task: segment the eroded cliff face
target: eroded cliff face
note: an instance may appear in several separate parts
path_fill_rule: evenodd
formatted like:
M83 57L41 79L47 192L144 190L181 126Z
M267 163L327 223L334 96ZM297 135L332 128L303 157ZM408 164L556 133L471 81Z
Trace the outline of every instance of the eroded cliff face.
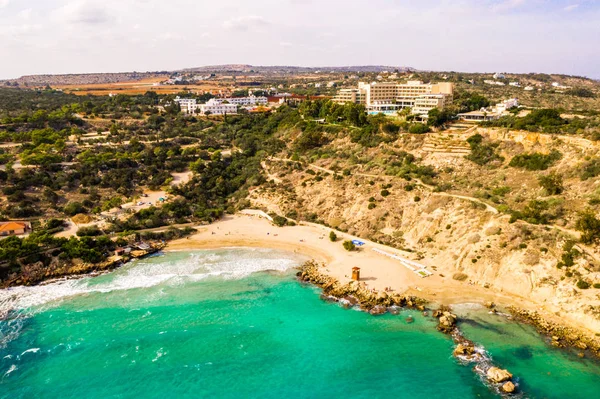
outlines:
M348 233L390 245L399 249L410 251L407 256L429 266L434 266L437 273L463 280L465 284L475 284L530 300L549 312L568 317L586 327L600 332L600 298L596 289L578 289L576 283L581 279L600 283L599 263L595 258L594 249L577 245L573 247L580 254L565 276L565 269L556 268L565 252L565 245L577 233L564 227L534 225L521 221L509 223L510 216L499 212L475 198L453 193L434 192L430 187L382 175L372 177L355 174L335 177L327 172L318 173L322 178L315 178L315 173L307 173L309 168L285 169L272 165L269 172L279 176L278 182L254 191L249 198L256 205L296 219L321 222ZM444 159L453 159L459 163L466 161L452 154Z

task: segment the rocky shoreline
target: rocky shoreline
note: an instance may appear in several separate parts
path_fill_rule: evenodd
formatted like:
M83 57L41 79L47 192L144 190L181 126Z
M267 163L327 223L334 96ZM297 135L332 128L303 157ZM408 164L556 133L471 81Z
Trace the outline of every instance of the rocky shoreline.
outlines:
M71 262L62 264L57 263L48 267L41 264L34 264L26 266L19 275L4 281L0 285L0 289L18 286L30 286L40 284L49 280L67 277L75 278L99 272L105 272L116 269L134 259L139 259L161 251L166 245L164 242L158 241L156 242L151 242L148 249L133 251L128 255L95 264L82 262L80 263Z
M320 265L312 260L305 263L297 274L298 279L302 282L312 284L322 289L321 299L330 302L339 302L345 309L356 307L375 316L387 313L399 314L398 307L416 309L422 312L425 317L430 315L438 320L437 330L452 337L455 345L453 354L462 364L474 364L473 371L480 376L483 382L500 395L510 397L523 394L519 391L518 383L510 372L496 367L485 350L463 336L457 326L458 317L452 313L449 307L442 305L437 309L433 310L427 308L428 301L419 297L401 295L396 293L376 292L368 289L358 281L353 281L343 284L338 280L323 273L319 270Z
M578 351L578 356L583 357L587 354L600 359L600 339L584 333L573 328L556 323L548 321L536 311L529 311L513 306L508 306L508 310L514 319L520 322L531 325L536 329L538 333L549 338L551 345L560 348L571 348Z

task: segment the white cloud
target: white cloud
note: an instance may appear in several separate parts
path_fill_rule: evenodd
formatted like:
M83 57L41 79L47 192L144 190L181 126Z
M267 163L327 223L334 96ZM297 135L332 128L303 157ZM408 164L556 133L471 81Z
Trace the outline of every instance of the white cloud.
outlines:
M263 28L271 24L262 17L253 15L249 15L247 16L242 16L234 18L228 20L223 23L223 27L227 29L242 31L246 31L254 29Z
M31 19L32 11L33 11L32 8L28 8L20 11L18 14L19 17L25 20L27 20Z
M71 73L97 71L162 70L237 62L259 65L351 65L372 64L405 65L423 69L477 71L551 72L600 76L600 54L596 49L600 36L600 1L593 0L370 0L380 13L365 13L364 0L277 0L212 2L183 0L0 0L0 50L0 54L13 54L13 63L0 63L0 79L35 73ZM405 37L408 31L415 40L400 40L397 51L390 51L389 42L372 38Z
M515 9L524 6L527 2L527 0L503 0L493 5L492 8L495 11L506 11Z
M159 37L161 40L172 41L184 41L186 40L185 36L182 35L178 33L172 32L166 32L161 34L160 33Z
M85 25L99 25L108 23L114 21L114 16L109 12L107 8L88 0L84 1L72 2L57 10L56 13L62 20L69 23Z

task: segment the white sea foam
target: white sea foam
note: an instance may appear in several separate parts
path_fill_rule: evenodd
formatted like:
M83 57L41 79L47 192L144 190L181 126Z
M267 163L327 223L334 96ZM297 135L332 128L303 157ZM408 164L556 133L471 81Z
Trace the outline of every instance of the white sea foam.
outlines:
M48 284L30 287L16 287L0 290L0 319L7 317L11 311L43 311L44 305L51 306L59 304L61 300L78 295L90 293L105 293L114 291L153 287L160 285L175 286L191 281L198 281L212 277L228 279L239 279L256 272L271 270L284 271L300 264L301 259L292 254L266 249L237 249L171 253L163 256L148 258L134 262L106 275L76 279L63 279Z
M284 271L300 264L303 259L289 253L266 249L251 249L232 248L216 251L202 251L170 253L133 262L108 274L97 276L90 276L78 279L63 279L37 286L29 287L22 286L0 290L0 320L4 320L0 325L0 349L20 335L26 319L36 313L58 305L64 300L75 296L96 293L103 293L161 286L168 287L183 285L187 282L194 282L209 278L239 279L256 272L271 270ZM151 292L150 299L165 296L165 292L161 287ZM143 317L150 316L148 311Z
M36 353L41 349L39 348L33 348L26 350L23 352L22 352L20 356L22 356L26 354L27 353Z
M11 365L9 369L6 372L3 377L6 377L7 376L14 371L17 370L17 366L14 364L12 365Z

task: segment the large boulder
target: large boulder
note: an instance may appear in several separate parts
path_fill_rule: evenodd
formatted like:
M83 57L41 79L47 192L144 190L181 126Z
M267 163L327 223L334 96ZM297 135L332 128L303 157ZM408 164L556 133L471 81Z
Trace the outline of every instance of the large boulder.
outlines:
M446 311L439 317L438 330L448 333L454 330L455 326L456 326L457 316L451 313Z
M496 383L500 383L511 380L513 375L506 370L501 369L496 367L491 367L487 372L486 374L488 379L493 382Z
M463 342L465 343L459 343L456 347L453 353L455 357L464 356L469 356L473 355L475 351L475 347L467 342Z
M506 393L511 393L515 392L516 388L516 387L511 381L507 381L509 382L505 382L501 387L501 390Z
M372 315L381 315L386 313L387 312L387 308L386 307L381 305L378 305L374 307L368 312Z

